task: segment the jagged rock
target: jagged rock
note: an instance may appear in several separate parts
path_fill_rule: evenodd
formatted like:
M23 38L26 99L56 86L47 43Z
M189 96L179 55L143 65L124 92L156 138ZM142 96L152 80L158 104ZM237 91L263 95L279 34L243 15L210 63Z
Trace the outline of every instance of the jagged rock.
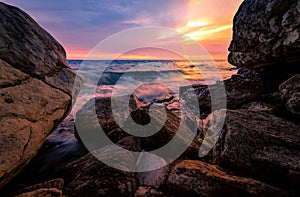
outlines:
M299 185L300 165L300 127L286 120L267 113L253 112L246 110L226 110L226 118L223 129L213 150L213 156L216 163L224 167L230 168L241 173L246 173L250 176L262 179L272 183L280 185L284 187L296 187ZM217 111L211 115L214 123L214 124L218 124L219 119Z
M71 98L74 81L76 75L71 69L66 62L65 52L61 45L48 33L43 29L28 15L19 9L0 2L0 64L1 68L0 79L0 178L0 188L13 178L29 161L37 152L44 142L46 137L53 128L59 123L69 110L71 102ZM80 87L80 82L74 86L75 90Z
M233 39L229 48L230 53L228 59L230 63L236 66L249 69L268 66L280 63L295 62L299 62L300 60L299 56L300 50L300 31L299 27L300 23L300 2L297 0L272 0L268 1L254 0L244 0L234 18L233 31Z
M300 115L300 74L297 74L286 81L280 85L279 89L280 91L281 98L286 104L287 109L293 114L298 115Z
M166 184L167 188L172 194L179 197L181 193L187 196L252 196L256 195L261 196L283 196L288 194L288 193L280 189L250 178L246 178L232 175L224 171L217 166L202 162L203 161L189 160L184 160L175 165L175 166L171 171L167 180Z

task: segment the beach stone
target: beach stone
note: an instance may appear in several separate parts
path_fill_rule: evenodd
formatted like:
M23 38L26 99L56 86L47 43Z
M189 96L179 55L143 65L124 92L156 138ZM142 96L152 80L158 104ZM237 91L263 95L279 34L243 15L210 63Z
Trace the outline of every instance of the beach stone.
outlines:
M223 127L213 151L213 156L215 163L227 168L242 173L247 173L252 177L258 178L274 184L280 185L283 187L291 187L295 189L299 185L300 165L300 142L300 126L293 123L273 115L256 111L242 110L226 110L226 118ZM214 124L218 124L218 111L212 114L212 118L214 118Z
M47 136L52 130L64 117L69 111L71 104L72 88L79 89L80 83L74 85L75 74L68 65L66 61L66 55L62 46L48 33L42 28L27 14L21 10L15 7L0 3L0 64L1 68L0 77L0 170L0 188L9 182L12 178L16 176L38 151L43 144Z
M195 160L183 160L175 165L173 169L171 170L168 178L166 182L166 186L171 193L175 196L180 196L180 194L184 194L186 196L252 196L256 195L261 196L270 196L275 195L284 196L288 194L286 191L280 189L259 181L250 178L246 178L238 176L233 175L224 171L218 166Z
M286 81L280 85L279 89L280 91L281 99L286 103L286 107L291 113L296 115L300 115L300 74L298 74L290 78Z
M228 57L229 62L235 66L250 69L279 65L282 63L287 66L289 62L298 62L299 64L300 59L299 55L300 51L300 2L297 0L272 0L268 1L252 0L244 0L234 17L233 28L233 37L229 49L230 53Z

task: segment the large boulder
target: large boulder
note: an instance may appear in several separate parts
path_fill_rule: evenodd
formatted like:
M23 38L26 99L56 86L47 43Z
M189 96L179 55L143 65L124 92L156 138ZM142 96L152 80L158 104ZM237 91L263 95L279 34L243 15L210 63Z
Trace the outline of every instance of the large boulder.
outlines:
M249 69L253 69L281 63L287 64L289 62L299 62L300 44L300 4L299 0L272 0L268 1L254 0L245 0L240 7L234 18L233 31L233 39L229 48L230 53L228 59L230 63L236 66Z
M217 166L202 162L203 161L189 160L184 160L175 165L176 166L172 169L166 182L167 189L175 196L180 196L180 194L185 194L185 196L252 196L256 195L261 196L286 196L288 193L285 191L253 179L236 176L224 171Z
M25 166L41 147L50 131L60 122L69 110L71 105L71 98L73 87L78 90L80 83L73 86L76 75L67 64L65 51L61 45L48 33L43 29L28 15L19 9L0 2L0 64L1 68L0 79L0 182L0 188L10 180Z
M249 176L267 181L273 184L281 185L283 187L290 187L297 188L300 182L300 126L270 114L255 111L255 112L244 110L226 110L226 119L224 125L217 142L213 150L214 161L221 166L243 173L249 174ZM211 123L218 124L219 121L218 112L212 113Z

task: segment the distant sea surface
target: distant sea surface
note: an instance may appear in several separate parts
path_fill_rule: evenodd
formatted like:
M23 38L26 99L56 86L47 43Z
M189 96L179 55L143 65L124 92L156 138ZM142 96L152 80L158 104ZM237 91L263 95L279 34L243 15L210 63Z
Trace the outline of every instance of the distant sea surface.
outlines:
M68 60L68 62L74 70L84 75L84 81L87 86L91 83L98 82L97 91L93 96L111 96L112 93L121 96L128 93L129 89L132 93L135 89L141 101L145 101L156 97L163 96L172 90L173 93L177 93L179 86L185 86L187 81L190 85L207 84L212 84L216 82L215 75L218 74L221 78L223 80L230 78L233 74L236 74L237 70L225 60L207 61L197 61L192 64L187 61L177 60L116 60L112 61L106 60ZM83 92L77 100L83 104L91 98L91 93ZM137 84L141 83L146 85L137 89ZM217 68L217 74L216 69L211 68Z

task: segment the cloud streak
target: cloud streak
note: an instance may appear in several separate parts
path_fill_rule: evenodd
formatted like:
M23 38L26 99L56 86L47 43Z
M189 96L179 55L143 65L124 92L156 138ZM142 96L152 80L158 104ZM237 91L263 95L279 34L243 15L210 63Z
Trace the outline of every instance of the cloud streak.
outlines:
M84 1L80 0L54 0L50 1L30 0L23 1L15 0L4 0L4 2L18 7L24 10L28 13L42 26L52 34L67 49L68 58L73 59L73 58L80 59L102 40L120 31L132 28L144 26L162 26L176 29L181 32L187 34L191 37L198 40L209 39L213 37L205 35L214 35L225 28L224 30L230 29L229 25L234 11L242 0L235 0L231 3L214 0L166 0L162 1L154 0L149 1L131 0L88 0ZM228 24L219 24L225 20ZM223 9L222 13L219 9ZM231 35L228 35L228 40Z

